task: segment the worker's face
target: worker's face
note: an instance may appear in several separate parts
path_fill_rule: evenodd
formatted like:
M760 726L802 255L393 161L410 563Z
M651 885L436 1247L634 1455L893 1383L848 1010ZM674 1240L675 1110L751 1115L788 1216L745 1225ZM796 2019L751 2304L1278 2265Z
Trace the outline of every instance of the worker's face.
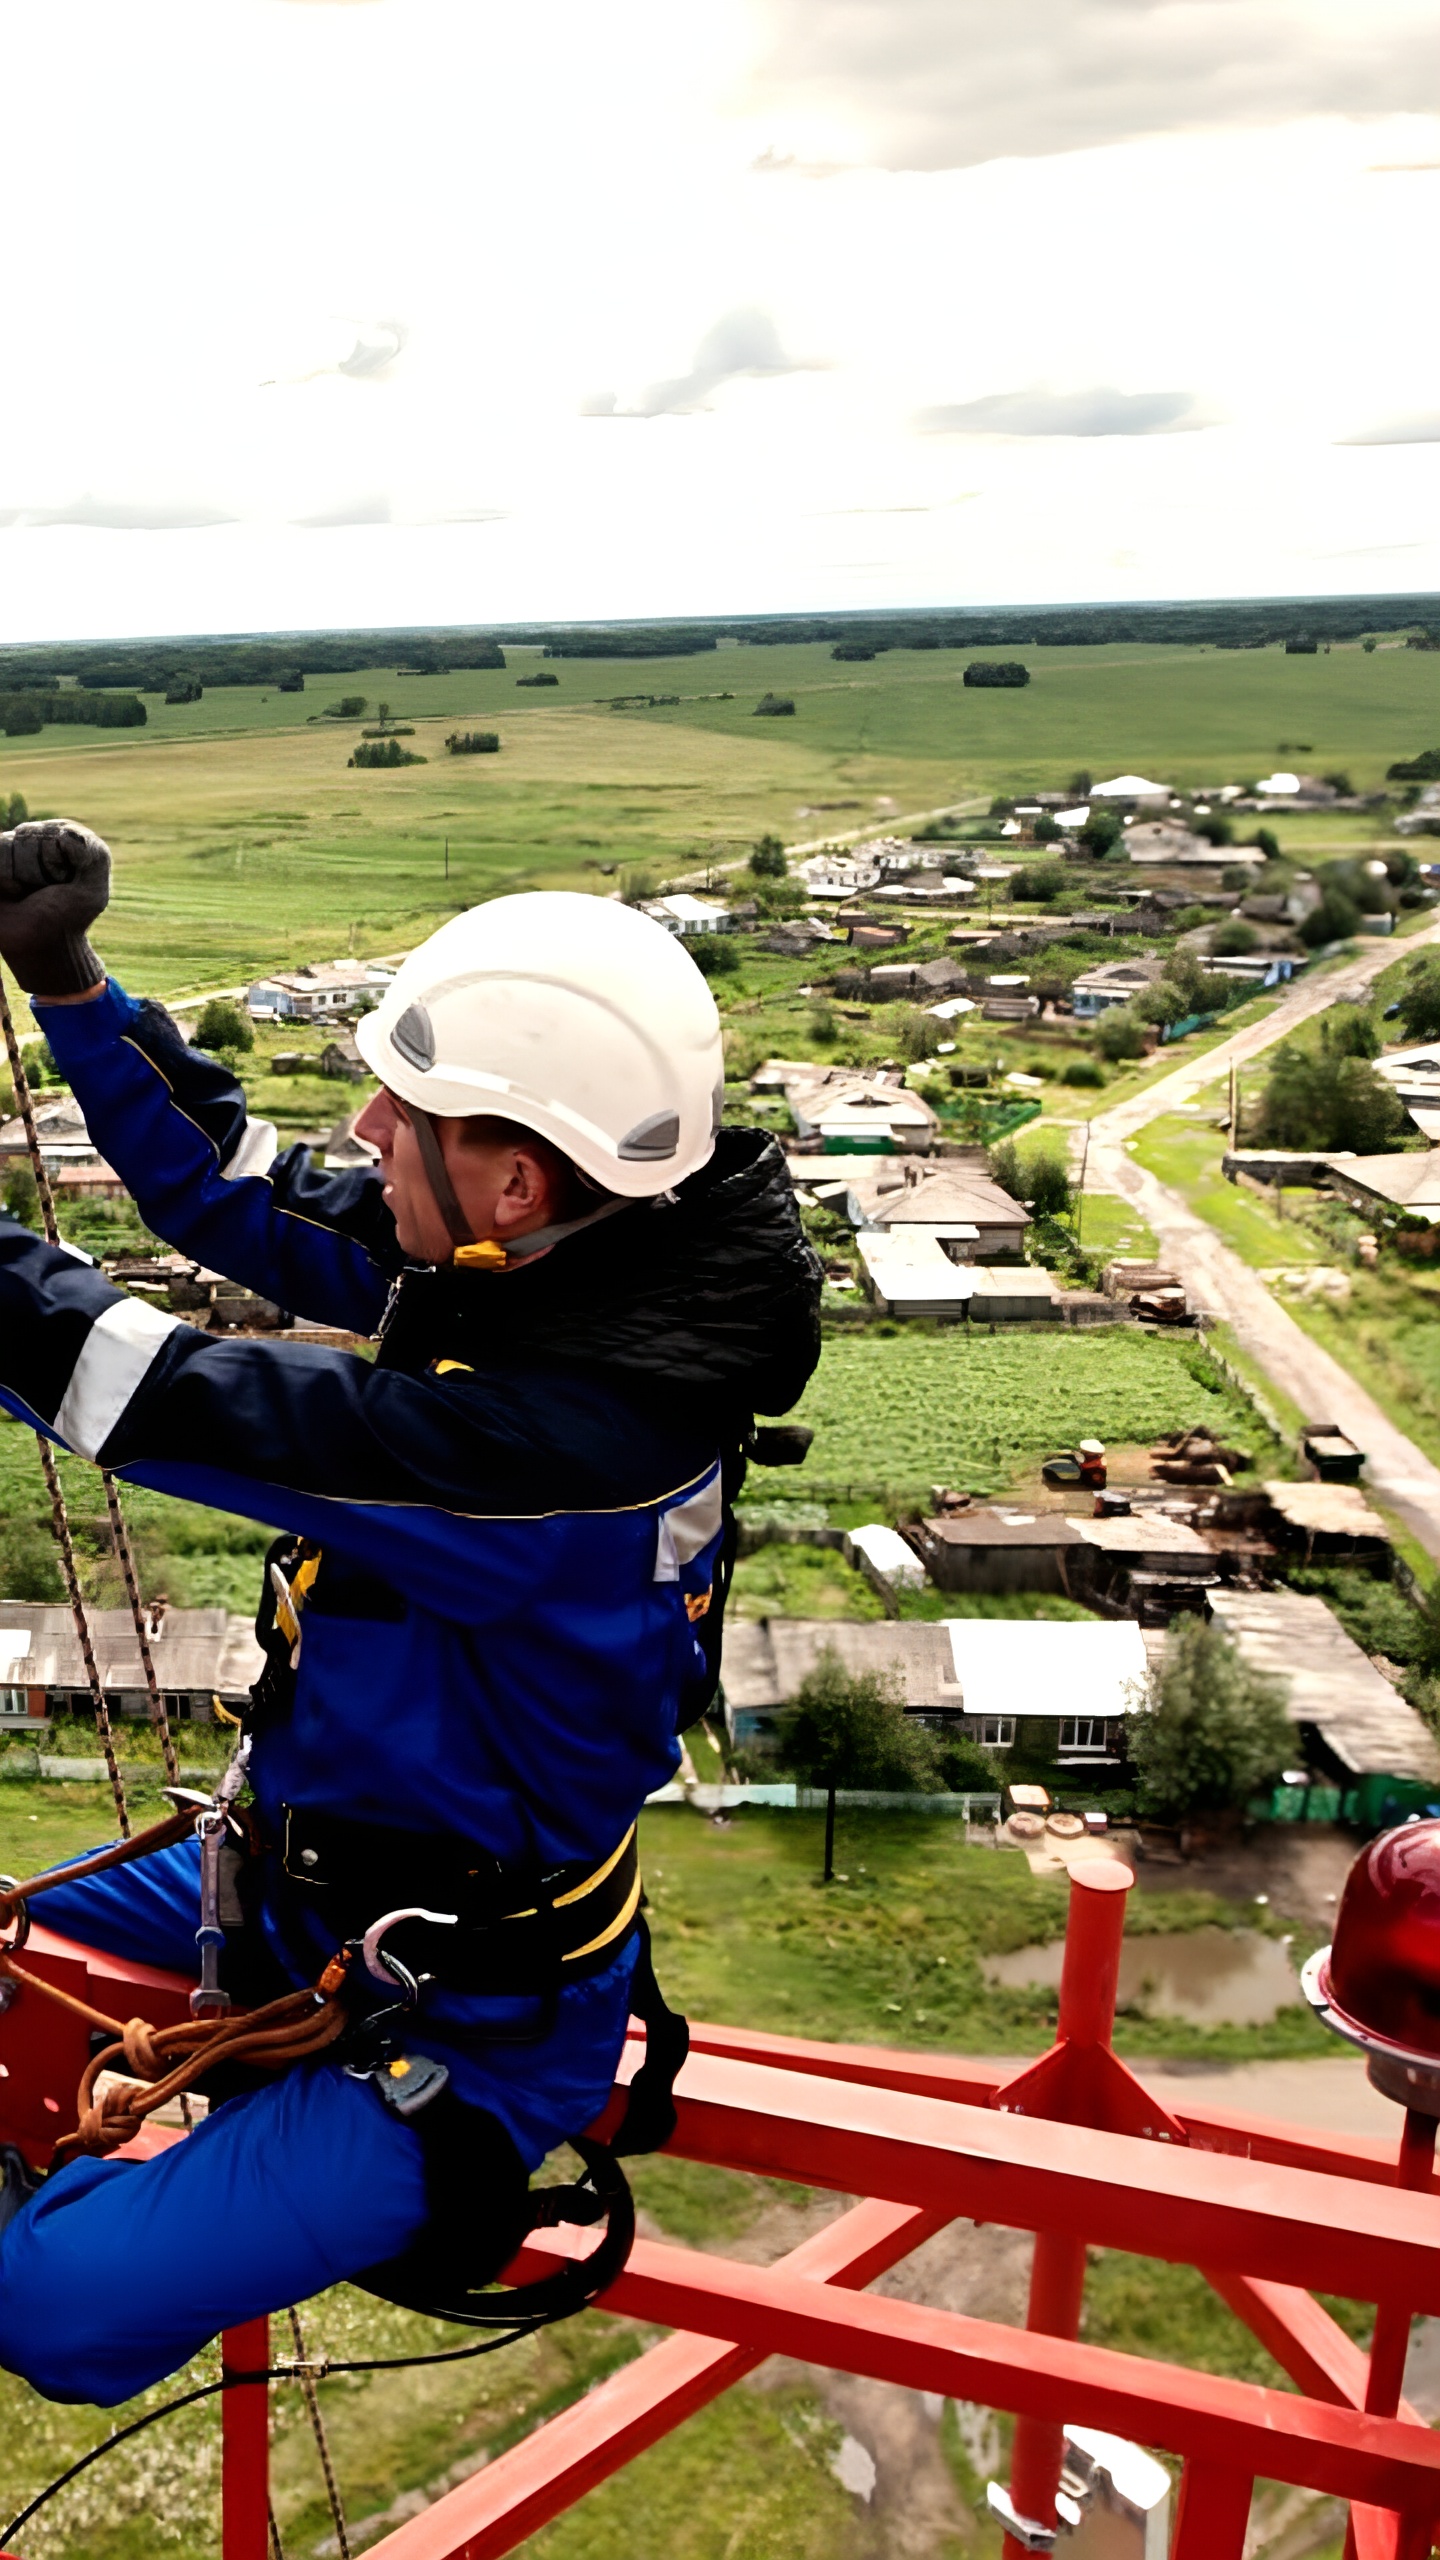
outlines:
M449 1177L475 1240L508 1243L551 1222L554 1184L545 1165L522 1146L477 1137L474 1123L442 1118L436 1124ZM402 1250L418 1262L445 1263L454 1249L429 1183L413 1127L401 1101L383 1087L355 1121L356 1134L379 1150L381 1176Z

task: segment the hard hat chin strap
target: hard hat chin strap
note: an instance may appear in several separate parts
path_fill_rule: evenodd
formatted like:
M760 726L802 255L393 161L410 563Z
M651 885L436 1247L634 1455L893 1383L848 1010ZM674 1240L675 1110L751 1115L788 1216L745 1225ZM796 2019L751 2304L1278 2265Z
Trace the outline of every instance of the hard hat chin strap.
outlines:
M414 1130L425 1174L451 1242L455 1260L463 1267L503 1267L530 1257L634 1204L627 1199L605 1193L585 1176L576 1174L583 1187L596 1195L598 1205L578 1218L556 1223L518 1238L508 1247L475 1239L449 1176L434 1116L413 1105L405 1106Z

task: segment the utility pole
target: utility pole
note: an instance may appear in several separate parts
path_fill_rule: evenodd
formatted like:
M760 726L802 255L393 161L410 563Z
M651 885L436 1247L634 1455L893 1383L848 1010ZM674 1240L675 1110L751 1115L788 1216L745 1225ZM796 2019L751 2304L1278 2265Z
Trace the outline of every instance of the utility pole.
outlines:
M1088 1152L1091 1134L1091 1124L1087 1120L1085 1127L1082 1160L1076 1204L1075 1235L1077 1252L1081 1246L1086 1175L1088 1167Z
M1237 1067L1235 1060L1232 1056L1229 1073L1229 1120L1230 1140L1232 1149L1239 1145Z

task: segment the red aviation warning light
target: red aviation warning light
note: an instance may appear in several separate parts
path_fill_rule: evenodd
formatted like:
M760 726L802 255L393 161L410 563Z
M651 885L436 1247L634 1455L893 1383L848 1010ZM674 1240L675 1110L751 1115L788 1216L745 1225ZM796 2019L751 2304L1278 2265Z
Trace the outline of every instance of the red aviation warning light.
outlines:
M1432 2116L1440 2113L1440 1819L1426 1819L1384 1833L1368 1845L1351 1868L1338 1909L1333 1942L1310 1959L1301 1977L1305 1995L1326 2025L1365 2051L1371 2083L1401 2104Z

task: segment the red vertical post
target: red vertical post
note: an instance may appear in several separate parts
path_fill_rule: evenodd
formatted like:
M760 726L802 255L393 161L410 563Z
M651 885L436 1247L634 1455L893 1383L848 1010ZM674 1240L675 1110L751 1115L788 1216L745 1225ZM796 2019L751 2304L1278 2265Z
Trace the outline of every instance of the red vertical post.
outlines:
M1253 2481L1239 2473L1189 2460L1184 2464L1171 2560L1242 2560L1253 2489Z
M222 2560L268 2560L268 2445L269 2389L264 2381L227 2388L222 2397ZM264 2373L269 2363L269 2321L263 2317L226 2330L222 2337L222 2365L227 2374Z
M1126 1897L1134 1881L1132 1870L1117 1861L1090 1860L1073 1867L1060 1991L1057 2042L1077 2048L1109 2046L1112 2034ZM1067 2339L1078 2338L1085 2268L1084 2242L1043 2231L1034 2240L1027 2328ZM1063 2429L1059 2424L1023 2416L1017 2419L1013 2443L1010 2496L1017 2517L1053 2529L1057 2522L1056 2496L1063 2464ZM1007 2533L1003 2560L1021 2560L1022 2546Z
M1411 2314L1405 2306L1387 2302L1377 2306L1364 2405L1366 2413L1392 2417L1399 2407L1409 2342ZM1437 2132L1436 2117L1407 2107L1397 2169L1397 2186L1412 2191L1428 2191L1432 2180ZM1356 2560L1358 2541L1353 2519L1347 2529L1346 2560ZM1413 2534L1417 2529L1412 2523L1408 2529Z

